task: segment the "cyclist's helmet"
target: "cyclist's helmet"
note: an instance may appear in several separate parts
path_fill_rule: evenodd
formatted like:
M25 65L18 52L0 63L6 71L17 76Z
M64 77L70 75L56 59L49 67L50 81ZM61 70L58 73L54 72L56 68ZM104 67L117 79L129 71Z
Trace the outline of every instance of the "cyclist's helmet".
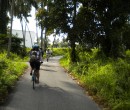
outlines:
M38 49L39 47L39 45L37 44L35 44L31 47L34 49Z

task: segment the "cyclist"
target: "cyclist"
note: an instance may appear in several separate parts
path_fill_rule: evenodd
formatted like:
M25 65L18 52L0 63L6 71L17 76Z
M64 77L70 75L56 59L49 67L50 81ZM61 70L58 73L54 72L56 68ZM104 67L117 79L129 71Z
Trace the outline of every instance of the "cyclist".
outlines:
M46 50L46 54L47 62L48 62L50 55L50 50L48 49Z
M32 48L32 50L30 52L30 59L29 63L30 61L31 70L30 75L32 75L32 71L35 67L36 71L37 75L36 73L37 80L37 83L39 83L39 74L40 66L41 62L40 64L41 57L41 53L39 49L39 47L36 43Z

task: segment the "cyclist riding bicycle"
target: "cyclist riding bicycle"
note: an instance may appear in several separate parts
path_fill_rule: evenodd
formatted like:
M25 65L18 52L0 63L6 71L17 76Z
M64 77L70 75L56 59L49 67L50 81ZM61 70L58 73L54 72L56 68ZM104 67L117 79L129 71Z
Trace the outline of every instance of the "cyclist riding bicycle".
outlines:
M51 54L49 49L47 49L46 51L46 55L47 63Z
M39 47L36 43L32 48L32 50L30 52L30 59L29 63L30 61L31 70L30 75L32 75L32 70L35 69L36 69L36 73L38 73L36 75L37 79L37 83L39 83L39 75L40 77L39 73L40 67L41 61L40 63L41 59L41 53L39 49Z

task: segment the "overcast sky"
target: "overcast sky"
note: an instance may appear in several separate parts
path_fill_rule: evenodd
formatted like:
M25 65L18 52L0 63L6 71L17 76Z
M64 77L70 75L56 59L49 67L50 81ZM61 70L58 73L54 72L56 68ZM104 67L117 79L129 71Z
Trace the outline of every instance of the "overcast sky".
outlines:
M35 9L33 7L32 10L30 14L31 14L31 17L28 17L29 22L28 25L30 31L32 31L36 32L36 27L35 14ZM13 21L13 27L11 28L18 30L22 30L20 22L20 20L16 18L14 18Z

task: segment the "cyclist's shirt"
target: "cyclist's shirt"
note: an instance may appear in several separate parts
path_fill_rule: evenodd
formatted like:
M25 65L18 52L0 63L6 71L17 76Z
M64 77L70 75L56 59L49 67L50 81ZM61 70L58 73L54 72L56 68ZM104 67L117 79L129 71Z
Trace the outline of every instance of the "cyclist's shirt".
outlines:
M49 55L50 53L49 49L48 51L47 49L46 54Z

